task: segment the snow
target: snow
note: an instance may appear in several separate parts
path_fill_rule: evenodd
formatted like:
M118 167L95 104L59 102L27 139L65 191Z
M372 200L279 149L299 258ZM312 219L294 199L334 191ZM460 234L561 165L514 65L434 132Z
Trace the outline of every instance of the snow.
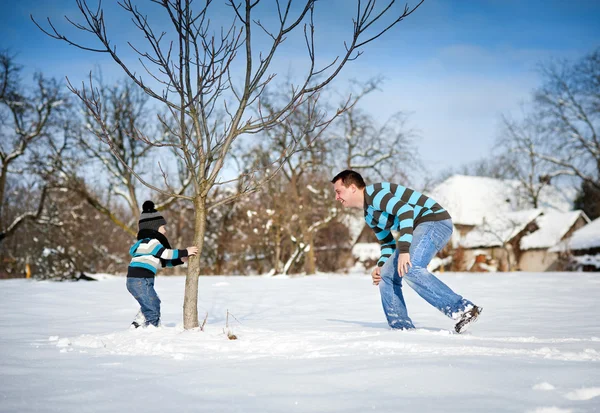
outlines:
M370 260L374 260L376 261L380 258L381 254L381 248L380 244L376 243L356 243L352 248L352 255L360 261L363 262Z
M526 226L542 214L543 211L539 209L528 210L506 213L486 218L482 224L476 227L466 235L461 241L461 245L466 248L489 247L495 247L500 246L509 241L525 229Z
M574 256L570 258L572 263L576 268L584 266L593 266L598 269L600 269L600 254L593 255L587 254Z
M486 308L479 322L463 335L452 334L453 323L405 287L405 298L417 331L389 331L380 307L379 294L368 275L325 274L311 277L199 277L199 314L209 314L205 331L184 331L180 325L185 277L157 277L156 288L162 300L162 328L127 329L138 308L126 289L124 277L103 276L100 282L55 283L26 280L0 280L0 412L141 412L364 412L368 411L521 412L597 411L600 400L600 318L581 310L595 308L600 291L600 277L587 273L509 273L503 274L445 273L438 276L453 289ZM230 341L224 335L226 311L236 317L228 322L238 340Z
M555 387L551 384L546 382L542 382L544 383L541 383L534 385L533 389L535 390L550 391L555 390Z
M595 387L593 388L583 388L572 391L565 395L566 398L570 400L589 400L600 396L600 387Z
M503 180L486 177L454 175L434 188L428 195L434 199L452 215L454 224L471 225L480 225L486 216L493 216L524 209L529 209L533 206L524 204L522 200L523 196L519 194L520 183L516 180ZM560 190L550 186L546 186L541 190L538 208L553 209L564 212L571 210L575 193L570 188Z
M582 211L561 212L548 210L542 215L535 219L539 229L521 239L520 246L522 250L538 249L542 248L546 249L554 246L561 241L577 220L582 215Z
M431 272L433 272L439 269L440 267L448 265L452 263L452 256L450 256L443 258L439 258L438 256L434 256L427 267L427 269Z
M595 219L595 220L574 232L570 238L559 245L551 249L550 251L579 250L583 250L595 248L600 248L600 218Z

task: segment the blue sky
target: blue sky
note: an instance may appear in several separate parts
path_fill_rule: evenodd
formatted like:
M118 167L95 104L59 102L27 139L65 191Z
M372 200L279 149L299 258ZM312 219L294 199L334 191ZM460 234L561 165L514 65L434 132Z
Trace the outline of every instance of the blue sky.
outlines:
M418 147L422 158L432 173L480 159L489 155L498 134L501 114L518 115L520 105L528 100L533 89L541 83L535 66L550 59L577 59L600 46L600 2L580 0L569 1L513 0L452 1L427 0L416 12L385 35L366 47L362 56L348 66L333 86L343 89L348 79L355 78L365 80L378 74L386 78L381 91L370 95L361 105L381 120L400 110L411 113L410 125L419 132ZM51 76L81 81L96 66L101 67L105 78L122 78L117 66L100 55L82 51L47 37L37 29L29 19L30 12L40 21L50 16L62 29L67 27L61 19L63 15L77 17L74 0L22 0L18 2L2 2L0 16L0 47L18 54L18 62L26 67L28 73L37 70ZM353 0L320 0L317 4L317 45L325 60L342 52L342 40L348 32L355 7ZM126 15L117 11L116 1L104 0L110 31L116 39L136 39L136 34ZM292 70L304 59L294 48L300 39L291 37L287 48L273 68L281 72ZM274 16L268 0L263 0L264 22ZM214 18L217 24L228 10L219 6L220 0L215 0L219 13ZM150 2L139 0L140 5Z

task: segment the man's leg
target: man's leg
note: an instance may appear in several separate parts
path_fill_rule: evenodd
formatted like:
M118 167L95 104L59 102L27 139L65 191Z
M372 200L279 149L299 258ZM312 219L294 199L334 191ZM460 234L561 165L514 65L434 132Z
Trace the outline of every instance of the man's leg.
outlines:
M442 221L425 222L417 226L413 233L413 239L410 249L410 256L412 265L404 277L406 282L423 298L433 306L452 319L457 319L466 311L473 307L473 303L454 292L445 284L427 270L427 266L436 253L444 247L450 239L452 234L451 221Z
M379 285L383 309L390 327L394 329L410 329L415 327L408 315L402 292L402 280L397 271L398 259L397 250L385 263L381 270L381 281Z
M154 278L139 278L127 277L127 289L139 303L143 314L146 320L145 325L151 325L158 326L160 315L160 300L154 289Z

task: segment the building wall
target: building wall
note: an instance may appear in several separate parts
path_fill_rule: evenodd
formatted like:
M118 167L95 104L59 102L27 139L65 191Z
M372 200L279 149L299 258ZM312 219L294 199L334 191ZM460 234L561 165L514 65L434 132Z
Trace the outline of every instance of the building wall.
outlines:
M539 272L551 270L558 265L558 254L549 252L547 250L537 249L535 250L528 250L523 252L520 258L519 265L519 270L530 272Z
M527 250L522 252L519 262L519 269L523 271L537 272L562 270L561 266L564 264L560 259L559 254L549 252L545 249L535 249L531 250ZM586 225L587 221L581 216L580 216L566 234L562 238L562 240L570 237L573 233L573 232Z
M497 248L487 248L465 249L464 252L465 261L467 264L468 268L466 268L467 271L471 270L473 264L477 255L484 254L492 259L491 265L496 266L498 271L508 271L508 260L510 255L512 270L516 270L514 260L513 254L509 254L506 249L495 247ZM473 271L477 271L475 268Z

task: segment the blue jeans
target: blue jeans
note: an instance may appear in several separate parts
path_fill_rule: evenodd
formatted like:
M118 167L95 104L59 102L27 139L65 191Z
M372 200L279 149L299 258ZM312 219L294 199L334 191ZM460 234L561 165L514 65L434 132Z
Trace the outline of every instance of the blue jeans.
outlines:
M161 302L154 288L154 277L148 278L141 278L127 277L127 289L137 301L140 304L141 310L146 320L146 326L151 324L155 326L159 326L160 316L160 306Z
M408 314L402 291L402 279L430 304L452 319L457 319L474 304L455 293L451 289L432 274L427 271L427 266L436 253L442 249L450 240L452 233L452 220L448 220L423 222L414 229L412 242L410 248L410 257L412 265L406 274L401 278L398 272L398 264L399 254L398 250L386 261L381 270L380 292L384 311L390 327L396 329L406 329L415 328Z

